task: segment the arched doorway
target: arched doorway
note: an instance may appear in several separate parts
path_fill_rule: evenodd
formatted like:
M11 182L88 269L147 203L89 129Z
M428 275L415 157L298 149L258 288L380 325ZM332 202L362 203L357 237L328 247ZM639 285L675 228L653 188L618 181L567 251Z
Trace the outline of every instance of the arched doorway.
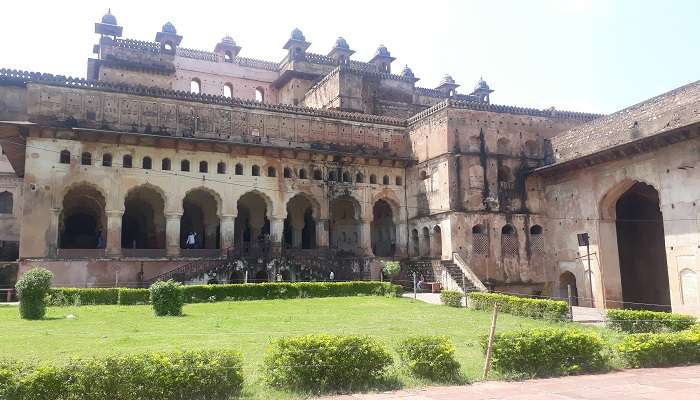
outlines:
M641 182L635 182L620 196L615 205L615 225L617 233L617 241L623 302L625 307L670 310L670 296L668 270L666 258L664 229L662 215L659 205L659 197L658 192L654 187Z
M218 212L218 202L215 196L210 192L204 189L196 189L187 193L183 201L183 214L181 218L180 241L182 248L188 248L186 241L187 236L191 233L195 233L196 238L195 243L191 248L204 249L218 249L220 242L220 230Z
M569 286L571 287L572 305L578 306L578 290L575 277L573 273L566 271L560 275L559 282L559 297L563 299L568 299L568 290Z
M99 249L105 247L106 239L106 228L105 197L94 187L87 184L82 184L70 189L66 194L63 199L59 233L59 247L65 249Z
M433 229L433 243L431 243L431 256L435 258L442 258L442 244L441 229L439 225L436 225Z
M286 248L309 249L316 248L316 222L314 218L313 205L307 196L297 194L287 204L287 217L284 222L284 243Z
M330 211L330 242L332 247L339 250L350 252L355 252L360 246L361 224L360 218L361 210L359 203L354 198L347 196L332 199Z
M381 199L376 201L373 207L373 219L371 225L371 242L374 255L378 257L390 257L394 255L396 248L396 228L393 219L393 213L390 204L386 201Z
M125 211L122 218L122 248L149 249L165 249L165 231L164 200L160 193L150 186L140 186L130 191L127 195L125 201Z
M268 217L268 208L266 199L261 193L255 192L248 192L239 198L237 203L238 213L235 223L235 229L234 242L239 245L242 245L243 249L247 249L251 247L258 247L268 240L270 236L270 223Z

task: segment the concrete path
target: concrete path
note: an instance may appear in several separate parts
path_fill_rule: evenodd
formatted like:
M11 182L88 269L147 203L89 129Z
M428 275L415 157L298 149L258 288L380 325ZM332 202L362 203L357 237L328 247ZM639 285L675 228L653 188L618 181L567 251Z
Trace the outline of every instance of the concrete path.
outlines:
M475 400L627 400L646 400L657 399L680 400L700 400L700 366L670 368L627 370L599 375L588 375L514 382L488 381L465 386L435 387L386 393L349 395L326 397L326 400Z

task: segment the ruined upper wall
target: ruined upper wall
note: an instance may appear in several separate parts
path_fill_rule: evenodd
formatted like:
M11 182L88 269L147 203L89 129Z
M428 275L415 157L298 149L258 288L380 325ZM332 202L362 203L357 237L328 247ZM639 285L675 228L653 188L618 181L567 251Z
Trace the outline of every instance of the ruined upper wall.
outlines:
M563 162L594 153L612 147L668 131L680 127L700 122L700 81L696 81L617 112L597 119L587 124L575 128L556 136L551 140L555 163Z

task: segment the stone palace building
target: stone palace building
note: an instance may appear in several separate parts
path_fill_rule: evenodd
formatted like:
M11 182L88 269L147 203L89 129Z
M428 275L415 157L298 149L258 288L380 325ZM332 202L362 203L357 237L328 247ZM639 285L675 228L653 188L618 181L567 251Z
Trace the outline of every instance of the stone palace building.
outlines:
M338 279L379 279L382 260L393 259L446 287L486 289L546 296L564 295L569 284L581 303L612 308L641 302L649 307L699 313L700 198L700 82L693 83L609 115L496 105L491 102L492 89L482 80L464 94L448 74L436 88L424 88L408 66L397 72L389 49L380 44L371 60L359 61L346 40L339 37L325 55L309 52L311 42L296 28L283 45L287 55L279 62L245 58L241 46L227 35L209 51L181 48L183 36L167 22L151 41L125 39L114 15L107 13L95 27L98 37L85 79L4 69L0 71L0 251L0 285L11 285L19 274L33 266L50 268L60 286L136 286L161 278L239 280L272 280L323 279L331 269ZM590 271L586 246L576 239L581 232L590 235Z

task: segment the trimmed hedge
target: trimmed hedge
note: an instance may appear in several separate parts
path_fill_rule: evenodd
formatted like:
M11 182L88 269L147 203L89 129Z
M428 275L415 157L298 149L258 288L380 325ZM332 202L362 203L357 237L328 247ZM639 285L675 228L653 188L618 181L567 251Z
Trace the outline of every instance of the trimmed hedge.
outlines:
M290 337L277 340L269 350L264 362L265 367L264 380L271 385L282 388L320 393L332 391L352 391L371 387L382 379L386 370L392 363L392 358L388 350L373 339L365 336L337 336L320 334L297 337Z
M461 307L462 303L461 301L464 296L464 294L458 291L447 290L443 290L440 294L440 299L443 304L452 307Z
M120 288L118 291L118 300L117 304L122 305L140 305L149 304L150 300L150 293L149 289L135 289Z
M0 398L7 400L100 399L160 400L183 399L205 399L225 400L238 395L241 391L243 380L241 356L237 352L221 350L195 351L117 355L90 359L75 359L64 365L39 364L25 364L12 361L0 361Z
M184 301L181 283L171 280L159 281L152 284L149 289L150 293L150 302L154 310L156 316L181 316Z
M15 286L20 303L19 306L20 317L24 319L33 320L43 319L46 311L46 302L45 298L51 286L53 275L51 272L43 268L32 268L25 273L17 282Z
M529 377L541 377L597 371L607 368L607 360L603 353L606 348L606 344L598 334L572 329L559 329L544 328L521 330L496 334L494 340L492 356L492 365L494 370L504 375L525 375ZM482 341L482 346L485 352L488 340L485 336Z
M496 293L470 292L467 296L468 299L467 304L469 308L479 310L492 311L494 303L498 303L499 312L532 318L552 320L566 320L568 315L569 308L567 302L544 299L535 299L508 295Z
M700 363L700 329L695 329L681 332L661 333L644 333L627 335L617 347L618 352L627 365L634 368L645 367L660 367Z
M102 305L117 304L118 298L118 288L54 288L49 291L48 298L48 303L53 306L96 305Z
M696 318L688 315L676 314L665 312L659 312L644 310L634 310L612 309L607 311L607 326L612 329L623 332L632 333L644 333L675 332L690 329L696 322Z
M455 348L451 341L446 336L413 336L402 340L397 348L398 353L402 362L413 375L439 382L450 382L455 380L459 376L460 364L454 357L455 353Z

